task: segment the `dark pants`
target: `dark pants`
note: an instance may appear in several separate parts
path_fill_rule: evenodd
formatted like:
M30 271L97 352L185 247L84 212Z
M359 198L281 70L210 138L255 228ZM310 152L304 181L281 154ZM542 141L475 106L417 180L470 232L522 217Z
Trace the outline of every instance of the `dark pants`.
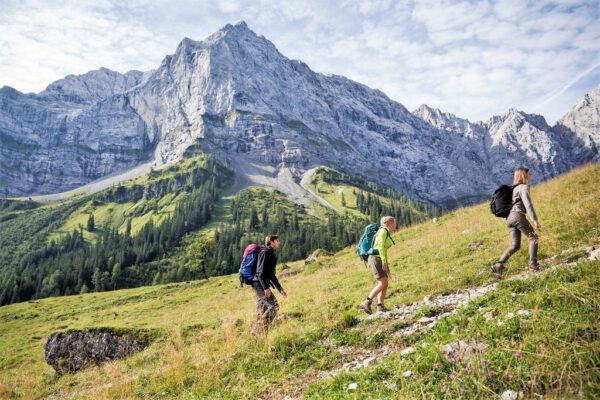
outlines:
M514 211L509 214L507 219L507 223L509 230L509 236L511 241L511 245L505 252L500 259L499 262L504 263L516 252L520 249L521 241L521 236L522 234L528 237L529 241L529 252L530 264L537 264L538 237L525 215L518 212Z
M252 286L256 295L257 315L256 332L263 334L267 332L270 325L272 325L277 315L279 308L278 302L274 294L267 298L261 285L257 282L253 282Z

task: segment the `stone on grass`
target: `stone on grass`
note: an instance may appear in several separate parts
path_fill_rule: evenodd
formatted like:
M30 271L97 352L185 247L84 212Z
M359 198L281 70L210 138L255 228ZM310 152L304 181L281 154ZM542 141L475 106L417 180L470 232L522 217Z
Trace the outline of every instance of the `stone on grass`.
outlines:
M407 347L407 348L401 351L400 354L402 356L407 356L412 354L416 351L414 347Z
M404 378L405 377L408 378L412 376L412 371L408 370L406 371L402 374Z
M373 356L369 357L364 360L363 361L362 366L366 368L368 367L377 361L377 357Z
M149 343L149 335L143 332L122 330L110 328L94 328L86 330L75 330L53 333L47 339L44 346L46 362L50 365L59 373L75 373L86 367L126 357L143 350Z
M462 359L462 360L473 357L473 356L483 354L487 349L487 345L481 342L471 341L467 342L462 340L457 340L447 344L440 347L440 350L449 361L453 361L458 359Z
M483 242L479 241L471 243L468 246L469 250L474 251L475 251L481 248L483 244Z
M356 390L358 385L356 384L358 383L351 383L349 384L347 389L350 390Z
M590 251L589 260L592 261L596 261L600 260L600 248L598 249L597 249Z
M517 311L517 315L525 317L529 317L530 316L530 312L527 310L522 309Z
M503 392L501 396L501 400L515 400L523 398L523 392L518 392L510 390L507 390Z

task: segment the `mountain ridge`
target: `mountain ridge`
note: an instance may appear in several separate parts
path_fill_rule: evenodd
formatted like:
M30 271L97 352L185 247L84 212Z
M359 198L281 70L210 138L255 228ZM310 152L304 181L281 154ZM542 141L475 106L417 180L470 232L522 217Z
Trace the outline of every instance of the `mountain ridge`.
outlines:
M453 131L461 135L440 135L441 122L432 123L411 112L382 92L340 76L315 73L303 62L286 58L268 39L254 33L243 21L235 25L228 25L201 41L184 38L173 53L164 57L157 69L143 73L135 71L117 75L101 70L62 80L74 85L74 101L46 107L40 99L57 94L59 83L54 83L38 95L0 95L0 162L9 172L0 172L0 181L5 184L4 195L26 195L70 189L109 174L150 161L157 165L173 162L199 150L212 154L227 164L238 158L241 165L266 166L274 169L276 175L290 176L297 184L305 170L324 165L383 184L414 198L452 207L480 199L499 183L507 180L516 165L528 165L537 171L536 181L544 180L594 158L598 150L578 151L579 136L557 132L536 116L518 117L519 112L511 111L481 124L455 118ZM117 81L113 87L100 80L95 90L85 91L81 84L96 75L115 76ZM30 112L17 111L19 104L30 104ZM237 168L236 174L246 174L245 168ZM445 114L447 125L453 118Z

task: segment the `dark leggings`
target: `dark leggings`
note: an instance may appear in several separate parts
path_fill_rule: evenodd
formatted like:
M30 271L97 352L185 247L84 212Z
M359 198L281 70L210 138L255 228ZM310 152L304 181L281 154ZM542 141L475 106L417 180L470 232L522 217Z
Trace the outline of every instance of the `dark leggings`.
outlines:
M274 294L267 298L261 285L257 282L253 282L252 286L256 294L257 320L256 329L257 333L266 333L275 320L279 309L279 305Z
M529 238L529 250L530 264L537 264L538 237L525 215L519 212L512 211L507 219L507 224L509 228L509 233L511 244L509 248L505 252L500 259L499 262L504 263L516 252L520 249L521 239L521 233Z

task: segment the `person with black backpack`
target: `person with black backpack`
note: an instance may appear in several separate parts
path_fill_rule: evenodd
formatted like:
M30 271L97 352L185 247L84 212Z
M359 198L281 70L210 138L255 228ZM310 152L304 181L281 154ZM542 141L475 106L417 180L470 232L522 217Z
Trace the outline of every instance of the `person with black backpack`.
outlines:
M371 269L377 281L377 285L372 290L367 298L358 307L368 314L372 314L371 306L373 300L377 295L378 301L377 308L378 312L385 312L389 311L384 304L386 294L388 286L388 280L391 276L388 261L387 251L395 243L391 237L391 233L397 229L397 223L394 217L390 216L385 216L381 218L380 225L374 236L371 248L368 252L367 264Z
M528 168L520 167L514 171L514 177L513 186L507 186L513 191L511 196L504 195L503 197L510 198L510 202L506 206L498 205L502 202L498 199L495 192L491 205L492 211L495 215L507 218L507 222L511 244L502 256L492 267L492 271L498 279L502 279L505 267L503 266L511 256L520 249L521 239L522 234L528 237L529 241L529 268L537 272L539 268L537 257L539 239L534 229L528 220L525 214L529 214L537 230L541 231L541 225L538 219L531 199L530 190L528 185L531 179L531 174ZM505 208L508 212L496 212L496 209ZM500 187L497 192L501 191L505 187Z
M257 317L256 332L260 334L266 334L270 325L274 322L280 306L270 288L276 288L285 299L287 295L276 277L276 270L277 258L275 251L280 247L281 243L279 236L275 235L270 235L265 238L265 246L261 247L257 257L256 268L256 273L254 279L250 282L256 295L257 309Z

